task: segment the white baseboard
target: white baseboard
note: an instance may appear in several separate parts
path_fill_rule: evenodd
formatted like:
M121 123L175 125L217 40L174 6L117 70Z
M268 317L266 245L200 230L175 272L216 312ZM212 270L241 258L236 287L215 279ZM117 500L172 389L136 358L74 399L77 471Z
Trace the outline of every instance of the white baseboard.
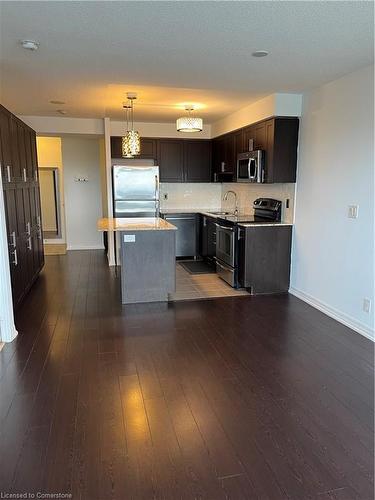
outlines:
M102 245L68 245L67 248L67 250L104 250L104 246Z
M334 319L374 342L375 342L375 334L374 330L373 330L362 323L323 302L308 294L297 289L293 287L290 287L289 292L291 294L302 300L317 309Z

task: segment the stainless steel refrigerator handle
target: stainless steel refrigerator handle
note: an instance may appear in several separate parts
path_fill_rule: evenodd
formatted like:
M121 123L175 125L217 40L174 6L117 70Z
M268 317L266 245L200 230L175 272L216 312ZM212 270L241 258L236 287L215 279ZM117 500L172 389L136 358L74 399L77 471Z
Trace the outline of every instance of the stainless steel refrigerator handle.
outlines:
M156 217L160 217L160 211L159 192L159 180L157 175L155 175L155 206L156 210L155 211L155 215Z

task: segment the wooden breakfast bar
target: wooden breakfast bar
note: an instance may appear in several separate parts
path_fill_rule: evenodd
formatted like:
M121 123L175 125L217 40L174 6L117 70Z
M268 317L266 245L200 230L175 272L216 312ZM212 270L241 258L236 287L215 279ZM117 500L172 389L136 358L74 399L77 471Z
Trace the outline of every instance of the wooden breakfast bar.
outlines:
M168 301L168 294L175 292L176 246L175 237L177 228L163 219L156 217L150 218L103 218L98 220L97 227L99 231L111 231L120 233L121 249L121 278L122 300L123 304L150 302Z

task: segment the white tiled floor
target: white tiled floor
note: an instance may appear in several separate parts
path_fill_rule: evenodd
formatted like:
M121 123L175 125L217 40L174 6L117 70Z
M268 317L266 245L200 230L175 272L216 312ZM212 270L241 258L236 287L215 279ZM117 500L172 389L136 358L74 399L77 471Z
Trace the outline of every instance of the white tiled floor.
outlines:
M250 295L246 291L234 289L221 279L215 274L191 274L187 271L179 264L177 262L176 269L176 292L169 295L169 301L191 300L204 299L218 297L237 296Z

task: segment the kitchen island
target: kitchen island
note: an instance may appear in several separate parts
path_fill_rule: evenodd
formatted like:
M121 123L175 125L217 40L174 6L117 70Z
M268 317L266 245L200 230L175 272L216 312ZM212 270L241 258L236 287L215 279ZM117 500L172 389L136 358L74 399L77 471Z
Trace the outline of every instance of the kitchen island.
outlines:
M162 218L137 218L103 218L98 220L97 227L99 231L111 231L120 233L121 249L121 280L122 304L168 301L168 294L175 292L176 270L176 246L175 237L177 228Z

